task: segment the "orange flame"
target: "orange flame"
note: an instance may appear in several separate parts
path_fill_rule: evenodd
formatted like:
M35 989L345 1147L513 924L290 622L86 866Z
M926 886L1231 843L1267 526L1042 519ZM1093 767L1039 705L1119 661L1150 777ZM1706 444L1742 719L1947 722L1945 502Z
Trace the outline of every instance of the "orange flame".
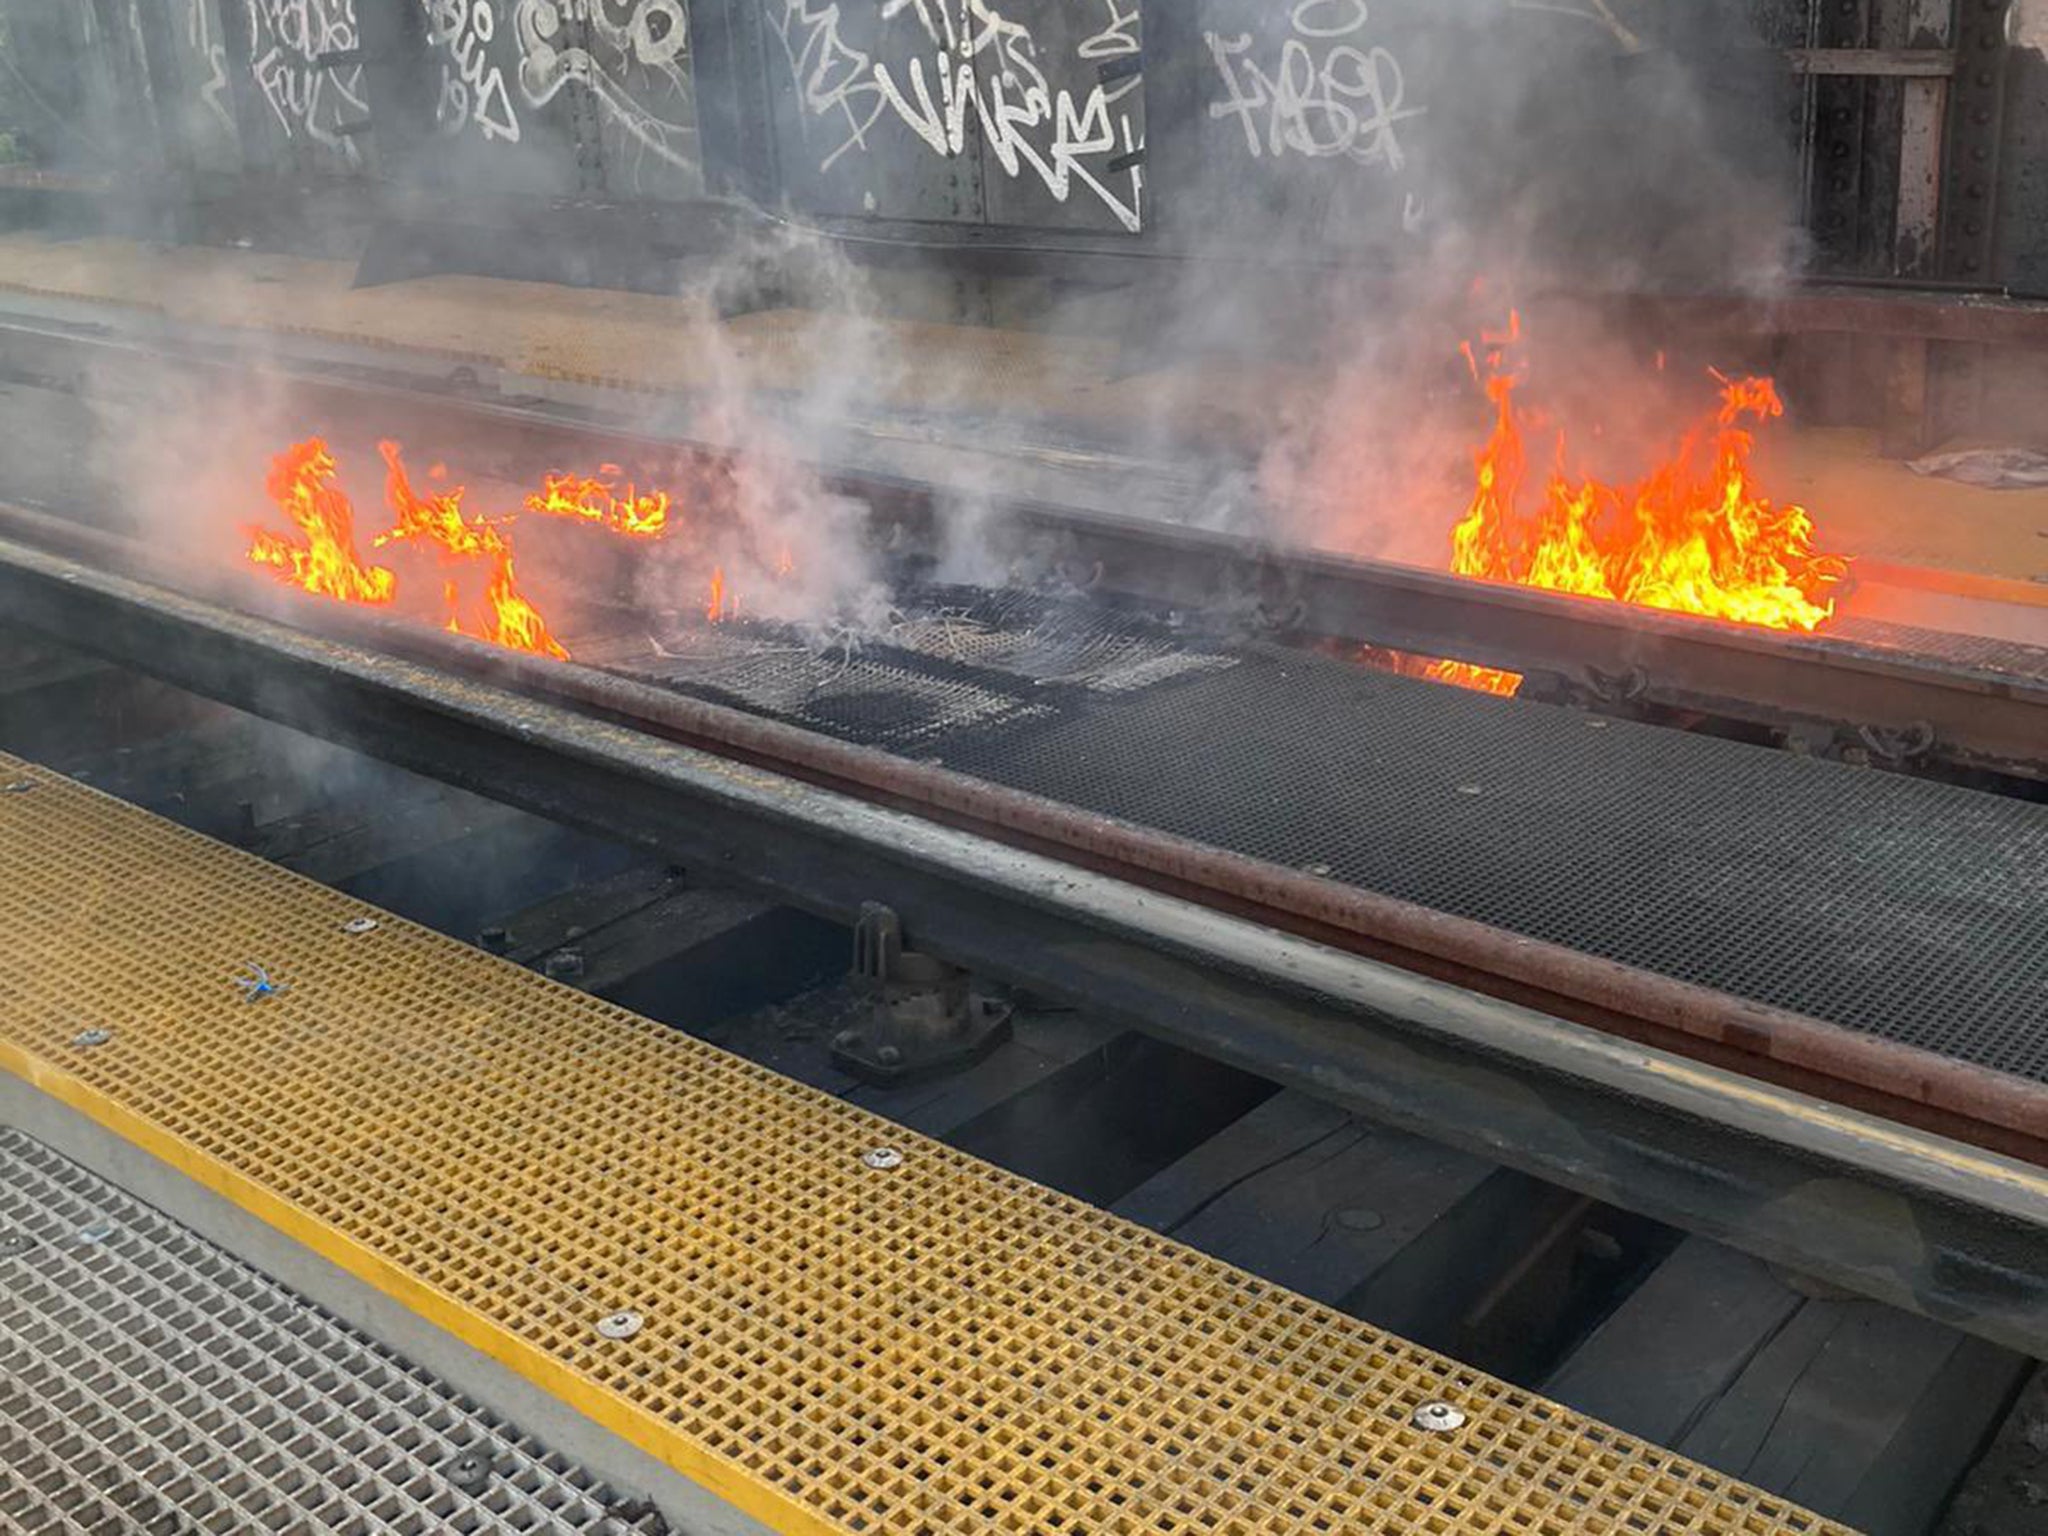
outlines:
M1749 469L1755 438L1749 425L1782 417L1783 405L1769 378L1718 379L1721 396L1719 410L1687 431L1669 457L1638 485L1622 486L1566 474L1564 435L1559 435L1557 465L1537 489L1527 486L1527 454L1513 396L1519 380L1490 352L1482 384L1496 412L1491 435L1475 456L1476 482L1472 503L1452 533L1452 568L1455 574L1783 630L1814 631L1835 612L1829 590L1846 572L1847 559L1815 552L1813 518L1799 505L1778 506L1756 489ZM1439 661L1428 675L1487 691L1512 694L1521 681L1514 673ZM1469 346L1464 355L1479 374Z
M462 485L424 498L415 491L396 442L378 444L387 467L386 498L395 524L372 541L375 548L410 545L435 554L441 575L437 621L447 630L523 651L567 660L568 653L519 586L513 568L512 519L464 514ZM284 582L335 600L361 603L392 603L401 596L397 572L363 564L355 553L352 504L333 481L337 465L325 442L315 437L278 455L267 482L270 494L300 531L299 538L251 527L247 558ZM671 492L656 487L642 492L615 464L602 464L591 477L553 471L522 502L527 513L576 519L622 537L649 541L679 537L685 532ZM705 619L713 624L739 619L742 602L719 565L712 570ZM786 545L777 547L768 574L777 581L793 575L796 557ZM716 473L698 482L699 492L715 501L720 480ZM432 481L444 479L447 467L436 461L427 472Z
M617 465L601 465L597 476L581 477L561 472L550 472L545 478L541 490L526 497L525 508L535 514L575 517L602 525L618 533L635 538L659 538L668 531L671 500L667 492L656 488L643 494L629 480L621 490L617 482L622 472Z
M374 540L377 547L406 542L423 542L435 548L445 571L443 590L446 629L521 651L567 659L569 653L551 634L543 618L517 587L510 544L485 517L465 518L461 506L463 487L422 499L413 492L397 442L383 441L378 446L387 466L387 500L398 521L393 529ZM465 593L460 574L478 568L484 573L481 587Z
M370 604L390 604L396 593L396 575L386 568L363 564L355 549L353 508L344 492L332 483L337 463L323 440L315 437L287 449L274 460L265 485L269 495L300 532L298 538L252 526L246 531L251 541L246 558L273 571L279 581L340 601Z

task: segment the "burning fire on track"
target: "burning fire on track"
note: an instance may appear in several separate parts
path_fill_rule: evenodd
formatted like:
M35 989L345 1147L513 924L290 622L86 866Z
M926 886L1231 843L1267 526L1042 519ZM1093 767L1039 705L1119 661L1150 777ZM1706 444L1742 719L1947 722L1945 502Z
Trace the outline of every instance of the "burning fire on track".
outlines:
M356 550L353 507L334 481L337 465L326 444L316 437L289 449L274 460L267 483L268 493L298 531L298 538L253 527L248 559L273 571L279 580L315 594L349 602L388 605L395 597L396 578L390 570L363 564Z
M1494 409L1492 432L1475 455L1475 489L1467 512L1451 532L1451 568L1454 574L1782 630L1815 631L1834 615L1831 590L1847 571L1848 559L1816 550L1814 521L1800 505L1777 505L1757 489L1751 469L1756 428L1783 416L1783 406L1771 379L1714 377L1720 393L1718 407L1688 428L1661 463L1634 485L1612 483L1569 471L1567 433L1558 428L1551 470L1539 479L1531 473L1525 432L1545 424L1516 405L1521 376L1509 362L1508 349L1521 340L1518 316L1504 335L1488 336L1483 358L1466 344L1463 355ZM1518 674L1455 662L1416 663L1423 674L1483 691L1512 694L1522 682Z
M1522 404L1526 373L1509 355L1522 342L1518 317L1506 331L1462 352L1493 413L1489 434L1475 453L1473 495L1449 537L1450 570L1456 575L1778 630L1813 632L1834 617L1834 590L1849 562L1817 547L1814 520L1800 505L1776 503L1758 488L1751 463L1757 432L1783 415L1783 404L1770 378L1713 376L1718 398L1639 480L1626 484L1574 469L1568 432ZM247 560L283 583L335 601L392 608L460 634L521 652L566 659L569 653L515 574L515 530L520 521L544 517L582 524L618 540L679 543L692 561L705 623L729 623L757 610L752 591L743 607L740 583L790 581L795 563L786 544L734 560L732 546L707 543L705 513L731 513L740 500L729 466L687 467L680 486L641 486L612 463L586 475L554 470L504 514L480 513L465 505L465 489L416 491L397 443L381 442L389 525L359 544L355 509L339 484L336 457L317 436L288 448L272 464L266 486L290 530L250 527ZM1515 672L1370 649L1362 660L1482 691L1512 695L1523 681ZM1531 439L1554 436L1547 473L1532 466Z
M335 601L393 608L430 618L449 631L525 653L568 659L569 653L519 584L514 565L513 527L522 516L577 520L631 540L663 540L682 531L675 500L667 489L637 487L616 465L601 465L594 476L551 471L515 514L487 515L466 510L462 486L423 496L414 487L398 443L378 444L386 466L385 499L392 525L370 538L371 551L409 551L432 558L431 574L420 576L417 562L405 573L365 559L357 542L355 508L337 482L337 461L324 440L315 437L288 448L273 461L266 489L295 531L250 527L247 559L282 583ZM741 603L720 565L709 572L705 612L708 623L738 619ZM784 547L774 557L772 574L784 578L794 570L793 554Z

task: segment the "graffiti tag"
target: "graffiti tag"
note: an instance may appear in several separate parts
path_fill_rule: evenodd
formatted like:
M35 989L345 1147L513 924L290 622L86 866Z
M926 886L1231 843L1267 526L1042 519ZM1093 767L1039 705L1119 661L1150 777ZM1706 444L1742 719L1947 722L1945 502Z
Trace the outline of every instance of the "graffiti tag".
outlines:
M961 156L972 127L1002 173L1014 179L1029 174L1062 204L1080 187L1129 231L1142 227L1142 135L1134 117L1143 81L1135 70L1109 82L1094 80L1082 94L1055 82L1032 31L985 0L882 0L878 19L916 24L886 61L846 40L841 5L810 0L766 0L807 119L829 127L819 169L828 172L849 155L869 149L871 132L887 118L903 125L937 157ZM1134 0L1090 0L1102 23L1075 51L1091 64L1139 51L1139 16ZM1117 173L1107 167L1116 158L1130 163Z

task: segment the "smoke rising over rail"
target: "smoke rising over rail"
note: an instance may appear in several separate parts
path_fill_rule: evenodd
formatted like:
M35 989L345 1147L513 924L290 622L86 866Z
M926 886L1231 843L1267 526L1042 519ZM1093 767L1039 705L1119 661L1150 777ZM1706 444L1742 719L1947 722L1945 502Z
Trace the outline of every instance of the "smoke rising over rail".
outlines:
M888 622L861 509L826 491L816 467L894 456L923 466L948 493L953 533L940 574L998 581L1045 566L976 513L1008 497L1057 494L1085 476L1107 509L1168 516L1360 554L1448 565L1491 413L1456 347L1517 309L1527 322L1521 398L1570 429L1573 473L1618 484L1642 478L1715 396L1707 365L1745 373L1756 359L1697 353L1584 300L1617 290L1773 293L1800 259L1781 69L1734 4L1382 0L1210 1L1173 17L1114 0L1073 7L967 0L855 8L758 0L771 86L756 126L777 141L783 180L772 190L726 175L719 235L676 257L650 234L585 240L570 268L676 297L683 324L647 322L632 350L672 356L675 386L631 411L632 425L730 453L714 485L694 465L556 461L539 467L580 485L617 481L670 493L689 536L646 541L629 596L653 612L741 613L830 629ZM616 147L644 196L704 187L696 37L674 0L612 6L588 36L551 26L574 8L537 0L425 5L432 130L402 157L336 124L378 104L375 73L313 68L318 51L377 43L349 0L321 0L305 38L253 6L265 125L316 165L372 177L336 194L332 252L358 255L389 191L410 184L533 185L559 112L588 95L594 147ZM387 434L466 489L450 535L519 545L537 468L465 461L465 445L295 414L288 399L254 398L223 424L218 400L119 401L129 418L106 466L133 511L186 537L234 538L263 513L266 466L290 445L326 437L357 508L385 501L374 445ZM1051 260L993 273L941 259L959 228L1033 226L1078 255L1144 248L1176 260L1067 280ZM203 26L181 39L204 65L197 114L216 129L234 125L219 36ZM516 555L531 598L578 584L572 543ZM510 271L574 222L560 212L491 256ZM260 354L265 327L236 337Z

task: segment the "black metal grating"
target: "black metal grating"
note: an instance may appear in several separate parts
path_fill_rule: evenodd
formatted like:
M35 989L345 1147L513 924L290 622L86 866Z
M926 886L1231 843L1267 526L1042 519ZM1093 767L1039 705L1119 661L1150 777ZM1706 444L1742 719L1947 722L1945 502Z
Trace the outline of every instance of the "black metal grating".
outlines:
M1906 657L1936 661L1946 668L1969 670L2026 684L2048 684L2048 649L2011 640L1847 618L1830 625L1824 640L1851 643L1870 649L1894 652ZM2048 611L2044 611L2040 627L2044 638L2048 638Z
M947 755L953 767L1121 817L1591 953L2019 1075L2048 1080L2048 809L1733 743L1472 694L1296 655L1247 656L1234 672L1057 725L986 752L962 740Z
M0 1128L0 1531L91 1536L137 1533L323 1532L360 1536L486 1536L500 1532L651 1536L670 1529L656 1513L621 1502L602 1484L263 1275L16 1129Z
M977 689L1017 701L1018 708L922 721L914 754L1021 790L2024 1077L2048 1081L2048 807L1713 739L1467 692L1258 643L1233 648L1227 664L1137 620L1098 608L1090 623L1132 626L1156 654L1198 653L1204 665L1127 690L1046 686L990 663L975 669ZM881 724L881 696L839 716L811 701L789 711L736 699L840 738L907 751L902 732ZM901 649L887 663L899 672L953 666ZM694 691L717 692L670 673L666 680ZM887 692L879 662L867 680Z
M1058 718L1086 696L1131 693L1177 677L1228 669L1233 660L1212 648L1199 647L1162 621L1084 601L1059 601L1032 594L930 586L901 594L901 607L884 628L804 628L755 622L657 622L642 631L574 636L570 647L579 661L670 684L683 691L891 750L913 752L966 728L987 733Z

